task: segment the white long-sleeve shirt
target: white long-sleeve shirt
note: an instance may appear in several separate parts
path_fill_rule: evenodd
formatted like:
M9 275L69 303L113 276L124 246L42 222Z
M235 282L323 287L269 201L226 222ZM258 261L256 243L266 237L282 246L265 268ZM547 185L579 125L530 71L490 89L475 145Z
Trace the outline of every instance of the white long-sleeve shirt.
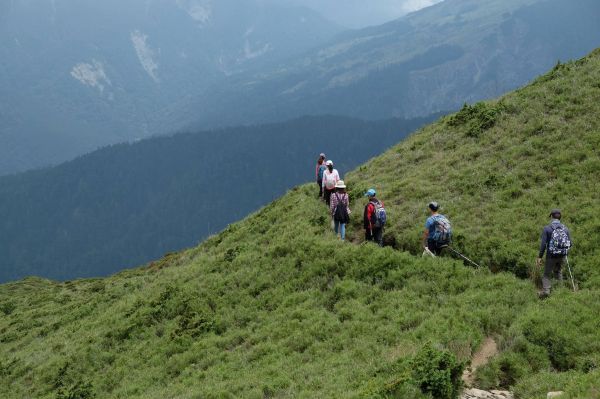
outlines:
M322 186L323 188L329 190L333 190L338 180L340 180L339 174L337 170L335 169L334 168L331 172L327 169L325 171L323 175Z

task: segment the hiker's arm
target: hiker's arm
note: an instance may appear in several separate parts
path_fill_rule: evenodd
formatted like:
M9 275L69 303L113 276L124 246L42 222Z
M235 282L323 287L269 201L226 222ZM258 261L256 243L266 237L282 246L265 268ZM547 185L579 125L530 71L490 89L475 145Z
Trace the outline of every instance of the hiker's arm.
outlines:
M423 233L422 242L424 248L428 248L427 241L429 233L429 229L427 228L426 227Z
M545 227L542 232L540 240L541 242L538 257L536 260L536 263L539 267L542 263L542 259L546 250L547 245L548 241L548 235Z
M374 209L374 206L370 203L369 203L366 208L366 220L365 227L368 227L372 232L372 221L371 223L372 217L372 213Z

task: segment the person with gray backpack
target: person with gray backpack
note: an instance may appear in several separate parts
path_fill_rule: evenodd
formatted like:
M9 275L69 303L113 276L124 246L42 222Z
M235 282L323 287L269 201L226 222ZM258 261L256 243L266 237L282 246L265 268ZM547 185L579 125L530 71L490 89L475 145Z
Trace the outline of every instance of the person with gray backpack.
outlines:
M439 204L433 201L428 204L428 209L431 215L427 218L423 235L423 245L425 250L436 256L440 255L443 249L449 246L451 241L452 233L451 225L447 217L438 213L439 209Z
M550 295L551 287L551 278L554 276L561 283L563 279L562 268L572 244L570 232L568 228L563 224L560 221L562 215L560 209L553 209L550 214L551 219L551 223L544 227L541 236L541 241L539 253L536 263L540 267L545 253L546 255L545 264L542 282L543 290L540 294L540 298L545 298Z

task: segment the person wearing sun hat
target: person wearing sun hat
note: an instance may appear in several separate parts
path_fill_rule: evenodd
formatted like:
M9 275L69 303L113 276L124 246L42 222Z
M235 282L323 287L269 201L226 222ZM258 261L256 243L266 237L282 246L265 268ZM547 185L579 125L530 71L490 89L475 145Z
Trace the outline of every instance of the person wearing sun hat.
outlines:
M335 186L336 192L331 193L330 210L334 223L334 230L337 237L338 231L342 241L345 240L346 225L349 221L349 216L351 212L349 206L349 198L346 192L346 186L343 180L338 180Z
M333 167L333 161L329 160L325 164L327 168L324 172L323 175L322 185L324 197L326 203L329 208L330 202L331 195L335 190L335 186L340 178L338 171Z
M376 243L380 246L383 246L383 232L386 216L385 210L383 202L376 198L377 192L372 188L365 193L369 200L364 209L363 219L365 231L365 241L372 241Z

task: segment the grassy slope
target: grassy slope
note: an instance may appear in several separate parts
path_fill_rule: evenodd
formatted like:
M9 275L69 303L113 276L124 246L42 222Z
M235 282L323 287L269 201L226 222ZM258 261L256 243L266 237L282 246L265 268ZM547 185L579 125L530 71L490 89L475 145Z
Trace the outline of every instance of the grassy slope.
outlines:
M420 396L410 382L400 387L410 371L407 362L428 340L466 360L487 334L498 338L503 354L479 373L480 385L512 385L522 397L543 397L547 390L565 388L572 397L598 397L599 334L600 286L593 235L600 223L593 207L597 200L600 93L600 51L583 60L557 68L525 89L431 125L348 176L357 220L364 200L359 194L371 184L380 189L392 219L387 233L393 245L408 252L337 242L327 230L325 209L314 199L314 186L302 186L196 248L161 260L146 268L127 271L106 279L56 283L34 278L0 286L0 397L42 397L200 398L213 397L360 397L393 394L389 384L395 380L404 397ZM539 302L531 283L510 273L479 272L450 259L432 260L410 255L418 250L418 236L425 216L423 204L432 198L438 199L456 227L458 247L487 265L524 274L535 255L536 240L550 206L561 205L576 240L573 257L583 290L575 295L562 288L549 301ZM350 238L359 242L360 229L355 220ZM472 127L483 121L486 129Z

